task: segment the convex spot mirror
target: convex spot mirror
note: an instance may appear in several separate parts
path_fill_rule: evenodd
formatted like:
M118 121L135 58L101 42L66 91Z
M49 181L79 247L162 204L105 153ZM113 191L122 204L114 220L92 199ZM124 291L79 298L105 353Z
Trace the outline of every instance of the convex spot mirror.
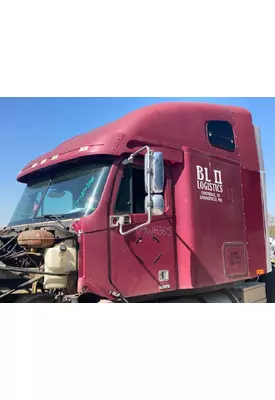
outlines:
M163 214L164 212L164 199L162 195L158 194L151 196L151 205L150 202L149 196L146 196L145 199L145 211L147 215L148 213L148 209L151 208L151 215L154 216L159 216Z

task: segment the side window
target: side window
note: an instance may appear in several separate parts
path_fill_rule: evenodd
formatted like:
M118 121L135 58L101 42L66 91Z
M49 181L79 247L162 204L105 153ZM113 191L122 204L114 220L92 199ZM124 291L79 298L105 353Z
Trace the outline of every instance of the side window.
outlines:
M117 199L116 202L115 211L118 213L131 213L131 194L132 190L131 189L132 179L131 172L132 168L130 165L126 165L123 171L123 175L120 186Z
M227 151L234 152L235 150L235 146L234 133L232 127L230 123L226 121L210 121L206 124L206 128L208 139L210 143L213 147L216 147Z
M132 170L132 195L133 213L136 214L145 213L145 208L144 206L146 194L145 190L144 181L144 168L140 169L134 168Z
M116 203L115 210L118 214L119 213L140 214L145 212L144 204L144 200L146 195L144 184L144 169L142 168L133 167L132 165L127 165L124 169L119 191Z

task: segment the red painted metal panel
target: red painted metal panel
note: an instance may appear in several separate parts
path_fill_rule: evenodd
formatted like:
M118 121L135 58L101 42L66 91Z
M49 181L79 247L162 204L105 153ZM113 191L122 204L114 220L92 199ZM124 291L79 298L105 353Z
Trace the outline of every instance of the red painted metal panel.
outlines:
M176 227L177 237L177 247L179 274L179 288L195 288L220 284L239 279L239 275L244 273L243 265L236 266L235 276L230 278L225 274L223 248L226 243L240 243L246 248L245 222L244 217L240 167L231 163L223 162L214 158L188 152L184 152L184 170L175 182ZM228 198L228 187L232 194Z
M226 243L223 248L224 256L224 271L226 276L230 278L230 277L243 276L241 275L247 276L248 270L246 250L245 244Z
M256 270L261 269L266 270L265 244L263 222L263 211L262 207L260 173L257 171L252 171L245 169L242 172L242 180L243 188L244 206L246 229L246 236L249 260L249 267L251 276L257 276Z
M211 146L206 139L205 130L205 125L208 120L225 120L233 123L234 121L232 113L228 107L218 105L194 103L165 103L142 108L126 115L123 118L84 134L76 136L68 140L61 144L52 151L34 160L25 167L18 175L18 180L25 181L28 175L39 169L44 168L55 163L59 163L62 155L62 162L70 158L75 151L80 156L91 154L120 155L133 150L133 142L147 143L154 147L161 148L164 154L164 158L174 161L178 161L178 153L171 152L171 149L178 150L183 146L187 146L211 153L218 156L222 154L226 158L233 160L238 160L238 153L229 153L218 149ZM242 138L242 144L247 131L242 132L243 127L242 123L242 109L235 109L234 110L235 119L241 112L241 116L238 120L241 129L238 135L238 140ZM89 146L89 149L79 153L80 148L84 148ZM58 159L51 160L55 155L59 155ZM43 160L47 160L45 163L41 164Z
M111 228L109 232L109 242L111 281L121 292L125 296L135 296L177 290L177 275L175 253L175 242L172 219L173 220L172 208L170 203L171 195L171 185L168 179L165 192L166 204L166 208L165 215L152 217L151 224L126 236L121 236L117 228ZM147 215L143 214L133 214L131 217L132 223L123 229L128 230L147 221ZM120 181L122 174L121 170L115 183L110 214L115 214L115 204ZM168 271L169 276L167 281L160 281L159 274L162 271ZM164 285L170 285L167 289L159 288Z

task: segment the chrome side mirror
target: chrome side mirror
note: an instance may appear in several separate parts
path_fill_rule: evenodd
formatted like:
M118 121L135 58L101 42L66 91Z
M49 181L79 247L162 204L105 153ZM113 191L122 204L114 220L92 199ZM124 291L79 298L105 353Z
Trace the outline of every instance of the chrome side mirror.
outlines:
M144 161L145 183L145 190L148 195L151 188L151 194L158 194L163 192L164 188L164 165L163 154L160 152L156 152L150 151L146 153ZM148 175L148 168L151 171Z

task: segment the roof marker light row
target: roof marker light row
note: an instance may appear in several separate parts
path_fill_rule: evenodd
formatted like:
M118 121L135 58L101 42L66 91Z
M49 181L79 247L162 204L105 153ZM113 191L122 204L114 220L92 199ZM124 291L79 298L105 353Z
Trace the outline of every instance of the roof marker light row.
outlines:
M44 159L39 163L34 163L31 167L31 168L35 168L38 164L42 165L46 163L48 160L49 159ZM86 147L81 147L79 150L79 152L83 152L88 150L89 148L89 146L84 146ZM59 155L55 155L53 156L52 156L50 160L53 161L57 159L58 159ZM19 172L19 176L21 174L22 170Z

